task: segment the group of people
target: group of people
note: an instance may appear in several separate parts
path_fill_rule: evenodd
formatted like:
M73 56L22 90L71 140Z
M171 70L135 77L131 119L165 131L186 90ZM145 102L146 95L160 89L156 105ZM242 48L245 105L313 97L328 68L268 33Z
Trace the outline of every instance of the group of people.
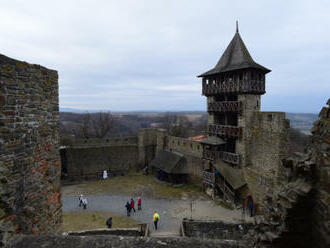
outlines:
M133 198L131 198L131 200L127 202L125 206L128 218L131 214L132 209L133 210L135 214L136 210L135 209L135 202ZM158 222L160 218L160 217L157 211L155 211L153 215L153 221L155 229L156 231L158 228ZM137 202L138 206L138 210L142 210L142 201L141 197L138 197L138 201Z
M130 216L133 209L134 213L136 212L135 207L135 202L133 198L131 198L131 200L126 203L125 207L127 211L127 216ZM83 194L82 193L79 197L79 207L83 206L83 209L87 209L87 203L88 205L87 198L83 196ZM153 215L153 220L154 226L156 231L158 227L158 222L160 218L160 217L157 211L155 211ZM136 210L142 210L142 200L139 196L137 201L138 209ZM110 228L112 227L112 217L109 217L106 222L107 227Z
M86 197L85 197L81 194L79 197L79 207L83 206L83 209L87 209L87 206L88 202Z
M130 203L128 200L125 206L127 212L127 216L130 216L132 209L134 212L135 213L136 212L135 207L135 202L133 198L132 197ZM142 208L142 201L141 197L138 197L138 210L141 210Z

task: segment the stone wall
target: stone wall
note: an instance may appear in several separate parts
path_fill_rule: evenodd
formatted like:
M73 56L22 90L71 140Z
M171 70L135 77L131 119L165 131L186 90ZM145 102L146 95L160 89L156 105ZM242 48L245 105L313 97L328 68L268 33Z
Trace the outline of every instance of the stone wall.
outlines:
M57 72L38 65L34 65L19 61L0 55L0 162L0 244L5 243L14 235L19 233L32 234L48 234L55 233L60 230L61 220L60 176L61 166L59 152L59 129L58 96L58 76Z
M201 143L180 137L168 136L163 130L151 129L140 129L137 137L128 137L105 139L83 139L75 140L73 144L61 150L61 154L65 178L69 180L94 179L102 178L102 172L106 170L112 174L117 174L126 173L131 169L136 170L141 169L152 161L158 152L164 150L181 152L185 157L187 166L189 170L188 181L192 183L200 184L202 172L202 148Z
M101 178L104 170L108 170L109 176L115 175L124 174L131 170L138 170L149 164L155 156L157 147L157 136L159 132L155 129L140 129L138 135L139 136L100 139L96 138L88 139L76 139L71 145L61 149L61 157L63 165L63 174L65 179L72 180L80 180L97 179Z
M188 178L189 183L201 184L202 182L203 161L202 158L202 146L200 142L195 141L184 138L177 137L171 136L166 136L165 141L166 142L165 149L169 151L175 151L183 154L186 159L186 164L188 168L189 173Z
M156 153L157 141L157 130L155 129L140 129L138 135L139 158L139 163L140 167L143 167L149 164L154 158Z
M62 153L62 161L65 161L65 167L66 169L64 178L68 180L81 180L98 179L102 178L103 171L107 170L110 176L126 173L131 169L137 170L139 159L139 153L137 137L124 137L126 138L110 139L77 140L72 146L66 147Z
M320 118L319 121L315 122L312 132L313 135L312 140L313 154L315 158L315 162L317 166L318 177L319 181L317 185L317 198L315 206L314 224L313 228L314 232L314 247L330 247L330 98L327 103L328 107L323 107L319 115Z
M66 233L63 233L63 235L74 236L84 236L103 235L109 235L128 236L136 237L141 236L145 236L145 232L141 231L140 228L115 228L111 229L99 229L80 231L70 231Z
M255 217L257 226L242 238L246 240L250 240L249 244L254 244L258 243L260 247L268 246L281 248L310 247L330 247L330 186L329 181L330 153L330 111L329 107L324 107L319 114L320 118L314 125L312 132L312 143L305 154L299 153L292 154L284 159L278 171L282 171L272 189L267 192L262 203L262 215Z
M251 125L244 129L246 141L245 150L246 150L245 157L245 165L243 169L246 181L255 201L261 203L266 194L277 184L282 182L285 175L283 176L282 161L287 155L287 134L289 126L289 122L285 118L285 113L277 112L254 112L251 118Z
M113 236L65 236L41 236L37 237L31 236L23 236L7 247L10 248L33 248L37 247L50 248L58 247L77 248L104 248L108 247L125 248L162 248L166 247L177 248L187 247L192 248L242 248L246 246L240 242L229 240L202 240L194 238L164 237L149 237L145 238L137 237Z
M183 220L182 226L183 226L184 235L188 237L192 237L204 239L221 239L240 240L247 231L248 230L248 226L252 226L252 224L241 224L225 223L221 221L216 221L194 220Z

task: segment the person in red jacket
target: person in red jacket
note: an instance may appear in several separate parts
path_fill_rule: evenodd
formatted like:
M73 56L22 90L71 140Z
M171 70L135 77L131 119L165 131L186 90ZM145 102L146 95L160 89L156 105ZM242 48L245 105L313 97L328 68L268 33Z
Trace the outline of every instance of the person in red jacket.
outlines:
M131 209L133 209L135 213L136 211L134 207L135 203L132 197L131 199L131 203L130 201Z
M138 197L138 210L141 210L142 205L142 201L141 197Z

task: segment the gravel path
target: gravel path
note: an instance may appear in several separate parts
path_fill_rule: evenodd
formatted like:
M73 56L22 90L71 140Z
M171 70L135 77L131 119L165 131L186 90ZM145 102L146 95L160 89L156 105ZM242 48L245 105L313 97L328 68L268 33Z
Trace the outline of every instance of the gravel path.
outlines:
M136 203L136 213L132 212L131 217L143 223L149 223L153 229L152 216L154 211L157 210L160 216L159 226L159 230L152 233L162 235L177 235L179 232L179 228L182 218L190 218L191 215L190 206L191 201L187 200L176 200L158 199L142 198L142 211L137 211L137 199L134 199ZM78 197L66 196L62 197L63 204L62 208L64 212L101 211L109 212L126 215L126 210L125 205L128 200L130 200L130 197L122 195L92 195L87 196L88 202L88 209L84 210L78 206ZM237 222L241 217L241 211L235 210L229 210L217 205L212 200L197 200L193 202L193 208L192 217L196 219L218 219L227 222Z

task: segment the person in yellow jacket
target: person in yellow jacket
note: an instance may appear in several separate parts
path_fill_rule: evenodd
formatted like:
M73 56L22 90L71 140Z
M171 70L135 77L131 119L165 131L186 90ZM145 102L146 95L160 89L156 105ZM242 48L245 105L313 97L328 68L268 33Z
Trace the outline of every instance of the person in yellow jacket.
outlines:
M157 229L157 225L160 218L159 213L158 215L157 211L155 211L153 216L153 220L155 228L156 231Z

